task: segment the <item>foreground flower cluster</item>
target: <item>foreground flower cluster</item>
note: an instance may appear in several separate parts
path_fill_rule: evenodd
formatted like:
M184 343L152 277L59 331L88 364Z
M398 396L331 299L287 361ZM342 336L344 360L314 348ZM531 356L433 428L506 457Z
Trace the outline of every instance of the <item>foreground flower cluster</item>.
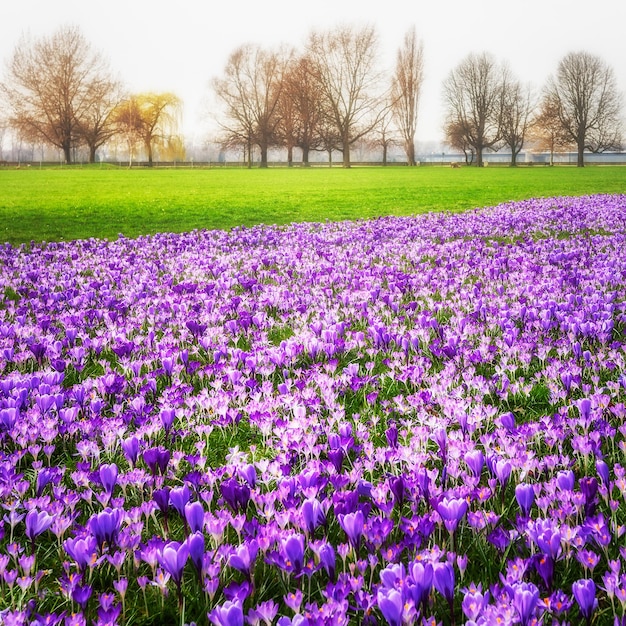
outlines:
M626 513L624 329L626 325L626 195L525 201L462 214L164 235L111 242L95 240L0 249L0 622L4 624L127 624L186 623L226 625L379 624L623 624L626 606Z

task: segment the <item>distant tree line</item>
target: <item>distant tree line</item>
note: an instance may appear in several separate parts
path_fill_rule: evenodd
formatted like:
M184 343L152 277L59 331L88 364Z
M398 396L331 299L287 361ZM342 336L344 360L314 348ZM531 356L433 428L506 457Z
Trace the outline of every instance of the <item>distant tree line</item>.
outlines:
M389 75L382 72L376 63L379 55L377 34L374 27L340 26L329 30L311 32L301 51L282 47L270 50L254 44L240 45L230 54L222 74L211 83L219 105L216 117L220 130L219 143L224 149L239 148L251 168L254 154L259 154L260 167L267 167L270 148L286 148L288 163L293 164L295 147L301 151L302 165L308 165L311 152L341 153L344 167L351 167L351 148L363 139L382 150L384 164L391 146L403 146L408 165L416 165L415 139L424 74L424 49L414 27L408 30L397 51L395 63ZM156 151L163 160L184 159L184 141L179 131L182 102L174 93L128 94L113 76L103 56L95 52L77 28L69 26L38 40L22 39L16 47L0 87L9 127L25 140L58 148L69 164L78 145L87 149L92 162L103 145L123 146L130 164L141 152L151 165ZM584 51L568 53L538 94L515 78L510 68L487 53L469 55L449 73L443 84L445 108L444 136L451 148L464 152L467 163L482 166L485 151L510 150L512 166L528 140L552 156L556 151L576 149L578 166L583 166L585 150L596 153L621 149L621 98L613 71L603 60Z
M65 162L71 163L76 149L83 146L87 148L90 162L94 162L97 150L106 144L119 141L127 148L130 162L139 145L144 149L150 165L155 149L174 155L182 151L183 140L177 133L177 123L182 104L178 97L170 93L129 94L124 92L119 81L114 78L103 56L93 51L88 42L76 27L67 26L60 29L50 36L33 41L25 37L19 42L8 62L5 80L0 85L3 100L8 110L8 124L22 140L48 145L62 151Z

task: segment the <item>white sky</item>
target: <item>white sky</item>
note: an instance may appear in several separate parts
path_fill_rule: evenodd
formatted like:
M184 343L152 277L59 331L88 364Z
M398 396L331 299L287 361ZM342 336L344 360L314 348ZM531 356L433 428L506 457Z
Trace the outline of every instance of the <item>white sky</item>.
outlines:
M111 68L131 91L172 91L184 100L184 133L189 137L206 138L206 122L211 94L209 83L213 77L221 75L228 56L239 45L250 42L270 47L284 44L301 47L311 29L326 29L341 24L375 24L379 36L381 64L390 68L405 33L413 24L424 44L426 78L423 88L417 141L439 140L442 135L442 83L449 73L469 52L492 52L499 61L506 61L515 75L539 89L567 52L584 50L599 56L615 70L619 88L626 93L626 2L622 0L514 0L334 0L148 0L3 0L0 10L0 60L2 71L21 35L48 36L61 25L78 25L88 41L110 61Z

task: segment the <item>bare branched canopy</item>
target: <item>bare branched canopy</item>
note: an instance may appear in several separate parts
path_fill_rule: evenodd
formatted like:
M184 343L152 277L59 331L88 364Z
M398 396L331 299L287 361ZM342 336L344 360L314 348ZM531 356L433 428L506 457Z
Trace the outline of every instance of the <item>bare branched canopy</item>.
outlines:
M447 115L446 128L454 129L454 136L447 136L451 144L458 148L462 146L451 143L453 139L472 148L476 156L476 166L483 166L483 150L496 146L501 139L501 119L503 100L503 92L507 77L506 68L500 66L490 54L483 53L479 55L471 54L452 71L444 83L444 97L447 107Z
M565 130L562 125L559 115L559 106L549 94L544 93L533 119L530 129L530 133L533 141L539 150L548 151L550 156L549 164L554 165L554 153L560 150L571 149L573 144L571 137Z
M307 45L307 54L314 66L319 82L319 89L324 102L324 112L329 124L335 131L340 143L338 147L343 152L343 167L350 167L350 147L369 132L377 125L381 110L382 97L380 92L381 74L376 70L377 48L377 37L374 27L369 26L359 29L343 26L329 31L311 33Z
M418 117L418 109L424 76L424 63L423 44L417 37L416 29L414 27L406 33L402 47L398 50L395 69L392 79L391 98L391 106L393 117L402 138L409 166L416 165L415 152L415 139Z
M92 51L90 45L76 27L68 26L60 29L50 36L33 41L25 38L18 44L9 62L3 90L11 111L10 120L12 126L27 140L49 144L62 150L66 162L71 162L73 149L82 143L89 146L91 159L95 158L95 150L111 136L110 115L117 102L117 83L112 77L102 56Z
M534 104L530 87L522 85L518 80L510 79L503 83L501 120L500 124L502 141L509 149L511 153L511 166L516 166L517 158L523 147L532 121L532 115L534 108Z
M283 77L285 73L289 56L285 53L266 50L256 45L248 44L236 49L229 57L222 78L213 81L214 90L225 107L225 119L221 125L226 135L225 141L230 144L241 143L247 148L249 166L251 162L252 145L258 145L261 155L261 167L268 167L268 149L275 143L280 117L280 97L283 86Z
M599 152L621 148L621 122L620 117L621 97L618 90L613 70L599 58L586 52L568 53L558 65L556 75L549 79L544 94L554 105L562 127L577 147L577 166L584 167L584 151Z

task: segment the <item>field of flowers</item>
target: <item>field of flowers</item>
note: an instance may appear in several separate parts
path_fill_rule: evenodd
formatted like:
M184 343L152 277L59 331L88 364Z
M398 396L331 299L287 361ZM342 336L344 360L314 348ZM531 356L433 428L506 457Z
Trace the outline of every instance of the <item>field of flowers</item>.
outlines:
M0 624L215 624L219 626L334 624L624 624L626 603L626 424L625 330L626 326L626 196L605 195L524 201L460 214L198 232L0 248Z

